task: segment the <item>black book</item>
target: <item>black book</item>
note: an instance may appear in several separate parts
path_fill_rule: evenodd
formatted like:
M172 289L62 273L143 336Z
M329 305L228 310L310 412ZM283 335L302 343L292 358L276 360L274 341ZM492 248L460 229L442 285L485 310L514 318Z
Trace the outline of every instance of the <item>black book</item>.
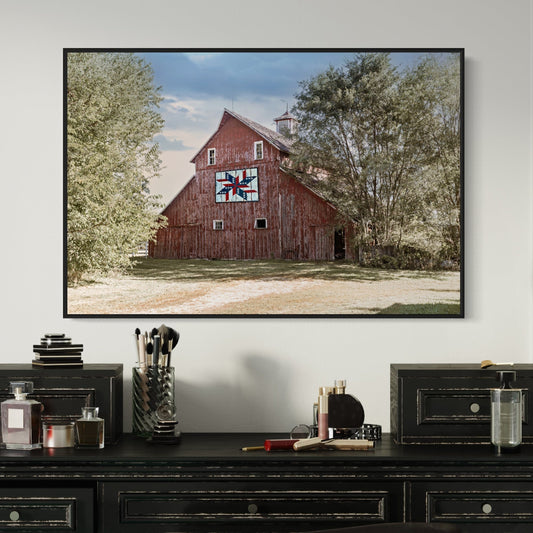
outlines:
M73 356L40 356L39 354L35 354L34 360L40 361L44 363L51 362L51 363L56 362L74 362L81 361L81 355Z
M33 352L44 353L52 351L70 351L74 350L81 351L83 350L83 344L72 344L64 346L58 345L33 345Z
M72 343L72 339L70 338L53 339L49 338L41 338L41 345L68 345Z
M48 367L80 367L84 366L82 361L72 362L64 362L56 363L46 362L38 360L33 360L31 364L35 366Z
M67 352L63 351L58 352L50 351L45 353L35 352L34 353L35 356L40 356L40 358L47 357L45 356L52 357L81 357L82 353L82 352L78 350L74 350L74 351Z

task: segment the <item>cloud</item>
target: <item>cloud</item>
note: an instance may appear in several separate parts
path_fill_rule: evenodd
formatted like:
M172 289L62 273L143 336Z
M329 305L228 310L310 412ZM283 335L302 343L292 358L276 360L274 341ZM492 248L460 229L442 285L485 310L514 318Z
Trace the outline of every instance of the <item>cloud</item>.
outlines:
M154 137L154 141L158 143L161 150L164 151L187 151L192 149L192 147L186 145L181 139L170 138L164 134L160 134Z
M195 120L200 116L199 107L200 102L189 99L183 99L170 94L165 94L163 102L160 106L170 114L174 113L178 114L187 115L188 120Z

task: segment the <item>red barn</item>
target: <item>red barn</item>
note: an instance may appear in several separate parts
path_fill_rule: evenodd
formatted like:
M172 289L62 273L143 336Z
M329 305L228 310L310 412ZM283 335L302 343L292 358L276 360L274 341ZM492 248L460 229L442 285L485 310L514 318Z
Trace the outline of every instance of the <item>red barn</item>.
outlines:
M163 211L168 220L168 226L158 231L156 243L150 243L149 256L159 258L258 259L330 260L345 257L344 230L337 226L336 209L317 194L281 169L282 162L290 153L291 141L279 131L294 131L294 118L288 112L276 119L277 131L271 130L232 111L225 109L218 128L192 160L195 165L195 174Z

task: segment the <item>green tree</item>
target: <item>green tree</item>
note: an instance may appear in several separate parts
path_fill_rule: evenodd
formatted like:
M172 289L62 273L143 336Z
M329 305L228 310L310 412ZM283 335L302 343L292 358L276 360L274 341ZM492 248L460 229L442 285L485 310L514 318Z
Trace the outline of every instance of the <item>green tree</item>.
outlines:
M423 102L426 118L422 135L431 150L431 159L425 170L426 181L430 188L427 195L428 200L426 204L431 210L427 217L433 220L432 226L440 247L438 251L441 258L460 261L461 195L461 139L460 66L458 55L454 55L441 58L433 55L424 57L408 75L412 78L419 102Z
M399 246L402 242L417 246L431 241L429 228L442 223L438 206L447 180L443 178L444 166L451 174L459 171L458 161L442 154L445 143L460 143L459 135L443 127L444 96L459 107L458 90L454 92L455 86L443 84L431 79L430 70L445 78L439 63L427 60L411 70L400 71L392 65L388 53L357 54L340 68L332 68L301 83L294 110L299 122L299 136L289 170L298 174L306 182L321 191L355 227L359 252L370 246Z
M131 254L144 242L153 239L157 230L166 222L159 214L161 206L158 197L150 194L149 181L158 176L160 169L159 148L152 138L162 129L163 121L157 107L162 98L154 85L152 67L142 59L128 53L83 53L68 53L66 94L67 114L67 275L70 283L79 281L84 274L95 272L104 273L129 266Z

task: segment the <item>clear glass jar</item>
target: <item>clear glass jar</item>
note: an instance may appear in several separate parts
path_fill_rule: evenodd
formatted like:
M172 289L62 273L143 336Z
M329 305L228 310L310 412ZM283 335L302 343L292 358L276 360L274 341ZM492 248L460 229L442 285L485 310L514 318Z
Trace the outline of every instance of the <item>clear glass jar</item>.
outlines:
M98 417L98 407L82 407L82 417L76 420L75 424L76 428L76 443L78 447L104 448L104 420Z

